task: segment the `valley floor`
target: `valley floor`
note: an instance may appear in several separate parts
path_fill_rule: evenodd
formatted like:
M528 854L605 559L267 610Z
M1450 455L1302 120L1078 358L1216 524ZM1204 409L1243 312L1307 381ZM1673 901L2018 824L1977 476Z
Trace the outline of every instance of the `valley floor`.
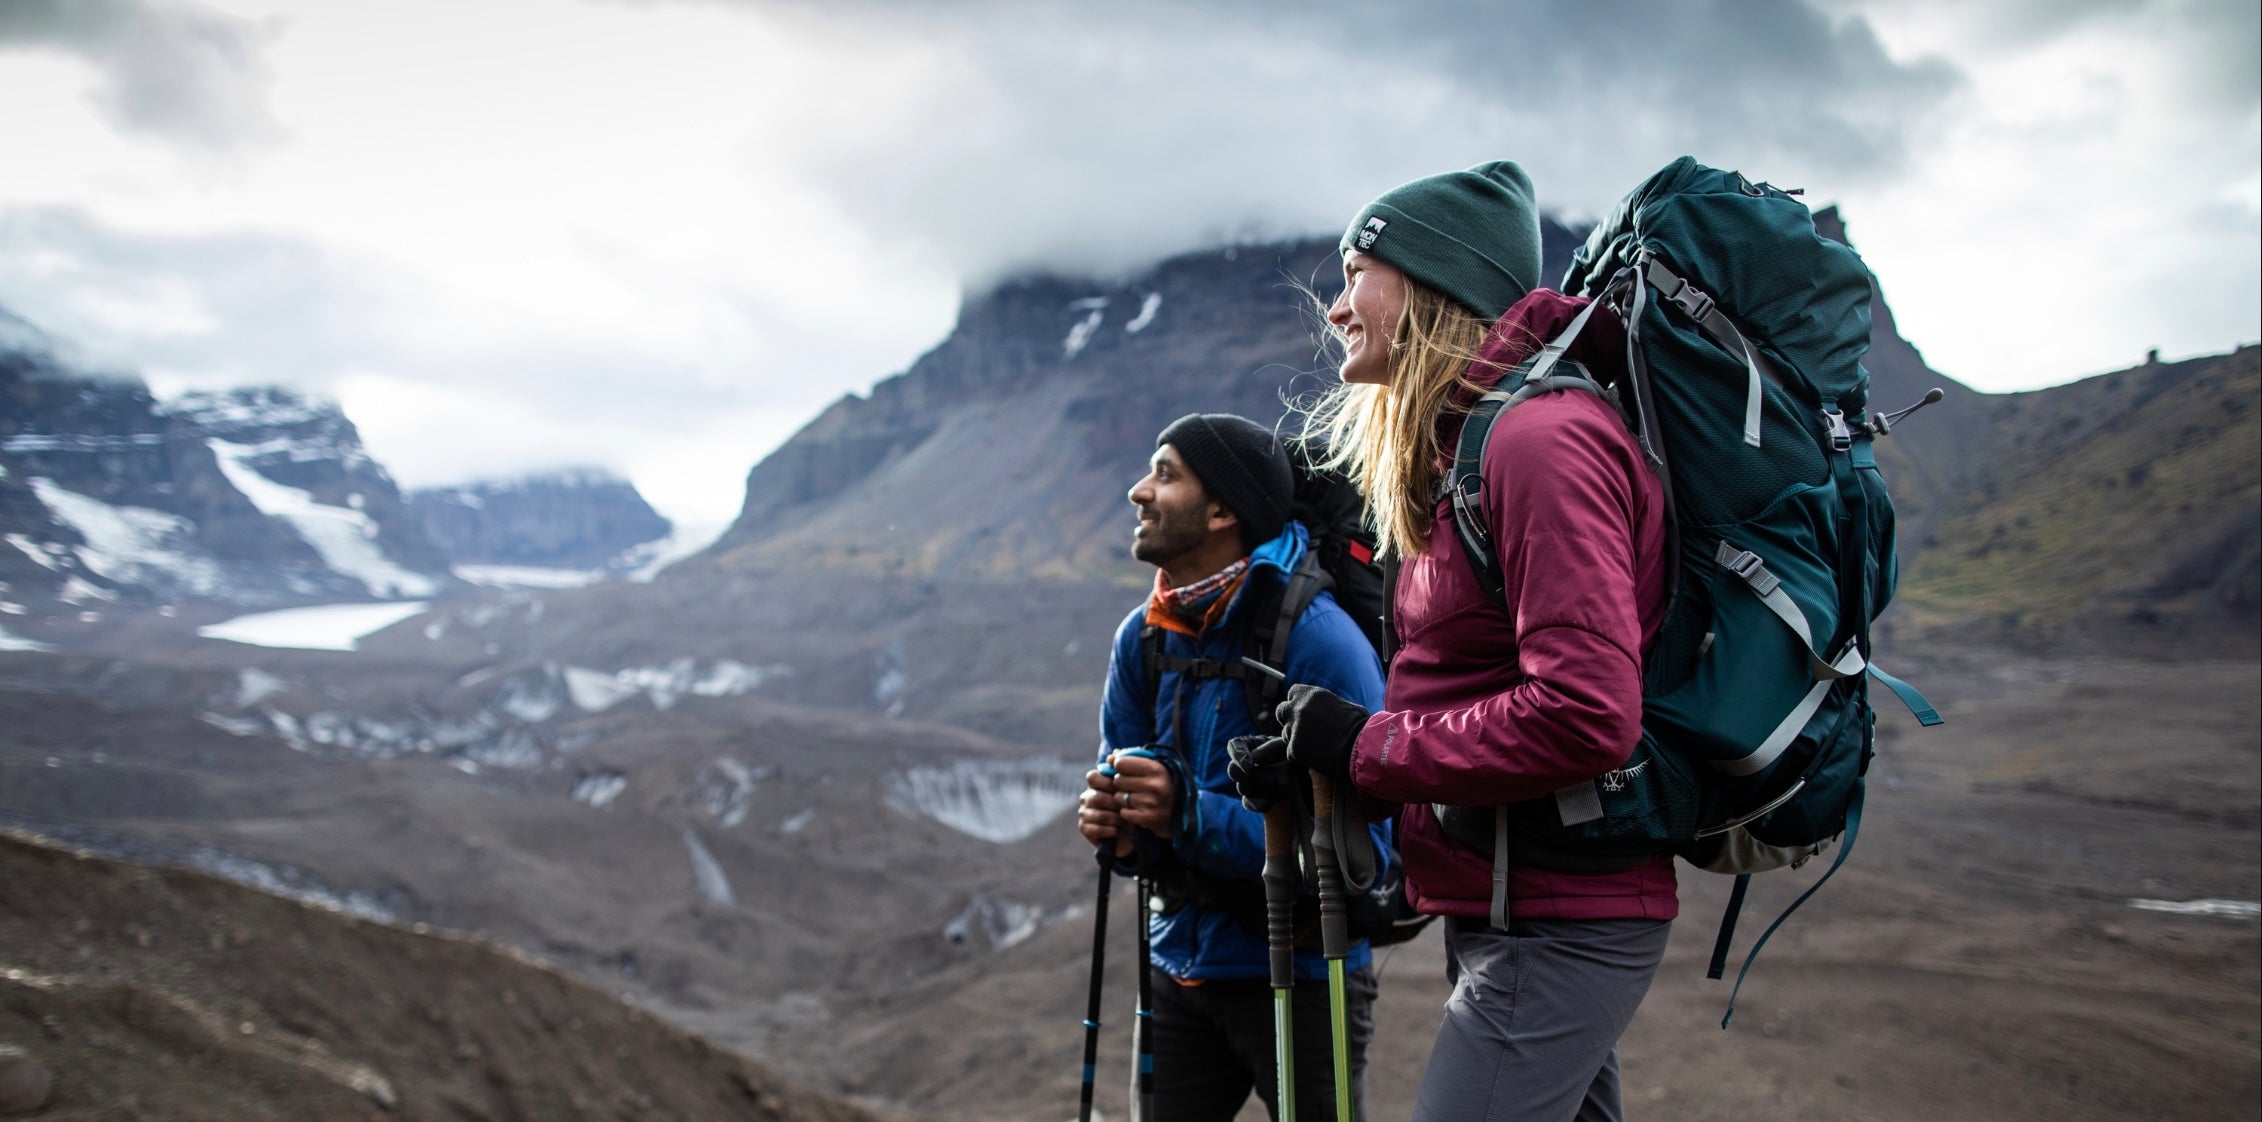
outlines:
M212 851L243 857L396 917L476 932L512 944L698 1033L894 1119L1057 1121L1074 1113L1088 921L1089 865L1065 815L1024 836L985 841L928 816L902 777L924 767L935 785L959 759L1041 802L1049 780L1028 779L1027 750L940 728L720 698L590 716L569 763L471 775L433 758L341 759L228 732L174 708L109 703L31 683L26 661L0 664L0 818L152 858ZM1683 1119L2250 1119L2262 1104L2262 726L2262 665L1917 653L1898 660L1950 718L1936 731L1886 713L1859 848L1842 872L1773 939L1745 987L1733 1029L1718 1028L1727 987L1701 977L1728 882L1683 868L1683 918L1648 1002L1622 1047L1632 1116ZM1369 1117L1407 1114L1446 990L1434 932L1384 959ZM1128 1081L1131 909L1116 907L1103 1081L1117 1104ZM1761 878L1739 932L1738 955L1819 868ZM732 889L727 902L702 888L701 851ZM619 775L622 790L593 806L584 779ZM724 758L743 767L744 785L722 784ZM0 961L26 958L26 946L0 944Z

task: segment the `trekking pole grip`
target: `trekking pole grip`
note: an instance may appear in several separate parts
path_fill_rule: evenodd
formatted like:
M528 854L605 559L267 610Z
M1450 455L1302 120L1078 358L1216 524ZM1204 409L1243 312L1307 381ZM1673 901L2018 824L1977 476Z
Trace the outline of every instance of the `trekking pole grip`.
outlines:
M1295 866L1295 839L1291 807L1284 798L1264 813L1265 855L1262 872L1266 902L1267 940L1270 957L1270 983L1274 989L1287 989L1293 986L1294 903L1297 889Z
M1319 890L1323 954L1330 959L1344 959L1348 954L1347 914L1339 861L1336 853L1332 822L1335 802L1331 779L1315 771L1309 776L1314 808L1313 843L1317 859L1315 872Z

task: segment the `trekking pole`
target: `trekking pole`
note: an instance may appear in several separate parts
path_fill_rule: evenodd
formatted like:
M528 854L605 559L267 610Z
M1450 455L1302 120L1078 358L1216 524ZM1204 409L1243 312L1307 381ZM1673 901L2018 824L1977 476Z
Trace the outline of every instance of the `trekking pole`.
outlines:
M1135 1022L1137 1063L1135 1083L1137 1122L1154 1122L1154 1045L1153 1036L1152 958L1149 903L1152 899L1152 881L1142 878L1138 883L1139 893L1138 938L1139 958L1138 1003Z
M1114 844L1102 844L1094 849L1099 871L1093 933L1089 990L1085 1028L1081 1092L1078 1122L1090 1122L1094 1101L1097 1050L1099 1042L1106 924L1113 868ZM1103 763L1100 769L1103 774L1113 775L1113 768Z
M1277 1090L1276 1117L1286 1122L1295 1118L1294 1099L1292 993L1294 978L1294 904L1298 886L1292 800L1284 796L1264 813L1265 857L1261 873L1266 899L1268 949L1270 953L1270 980L1274 997Z
M1328 966L1331 1008L1331 1025L1337 1122L1352 1122L1351 1068L1346 1013L1346 962L1349 951L1347 917L1341 872L1333 831L1334 797L1330 779L1316 771L1309 774L1314 810L1313 842L1319 892L1323 952Z

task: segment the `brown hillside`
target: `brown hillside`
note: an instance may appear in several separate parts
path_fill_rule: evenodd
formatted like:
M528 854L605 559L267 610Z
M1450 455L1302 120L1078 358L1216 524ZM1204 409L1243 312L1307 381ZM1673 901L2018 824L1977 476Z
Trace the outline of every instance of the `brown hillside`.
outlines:
M12 1046L53 1072L52 1100L40 1120L163 1119L192 1122L274 1119L749 1120L773 1122L856 1122L863 1112L794 1087L759 1064L717 1048L555 970L481 940L427 934L371 923L179 869L145 867L88 856L11 833L0 835L0 1054Z
M2262 348L2249 346L2228 355L2134 368L2040 391L1985 399L1985 436L1977 458L1985 466L1977 486L1933 532L1933 541L1903 587L1906 609L1919 629L1958 626L2037 644L2085 638L2123 646L2252 651L2262 592Z

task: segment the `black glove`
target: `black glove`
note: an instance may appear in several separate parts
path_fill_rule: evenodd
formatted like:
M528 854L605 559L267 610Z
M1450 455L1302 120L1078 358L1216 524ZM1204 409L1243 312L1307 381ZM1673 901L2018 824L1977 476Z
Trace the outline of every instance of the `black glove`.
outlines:
M1295 764L1324 776L1347 789L1351 784L1351 757L1356 738L1370 717L1369 712L1319 686L1301 684L1290 687L1285 700L1276 707L1275 717L1282 727L1282 738L1287 742L1287 755Z
M1235 737L1227 742L1229 776L1235 784L1244 806L1255 813L1265 813L1277 802L1290 799L1294 796L1295 775L1288 759L1288 744L1278 737L1251 736Z

